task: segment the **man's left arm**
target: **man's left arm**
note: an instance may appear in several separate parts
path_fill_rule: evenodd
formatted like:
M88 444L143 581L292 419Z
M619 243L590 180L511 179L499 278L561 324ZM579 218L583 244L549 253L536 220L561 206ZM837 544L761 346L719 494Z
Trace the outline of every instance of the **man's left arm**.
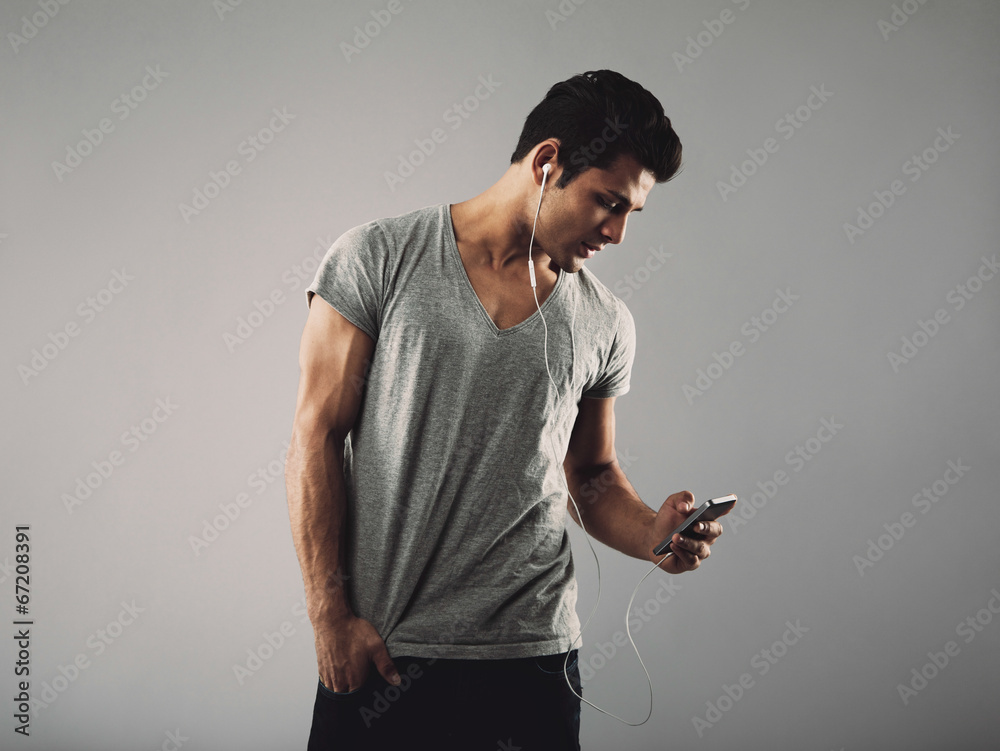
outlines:
M695 509L693 494L687 491L676 492L665 500L658 512L646 505L638 496L618 462L614 447L615 435L614 397L602 399L582 398L563 467L570 491L583 518L583 525L591 536L629 556L652 562L658 561L663 556L654 556L652 550ZM669 573L677 574L696 569L710 554L710 547L722 532L721 523L711 521L698 523L697 538L674 534L671 549L675 552L660 567ZM580 522L571 500L567 498L568 509L575 521Z

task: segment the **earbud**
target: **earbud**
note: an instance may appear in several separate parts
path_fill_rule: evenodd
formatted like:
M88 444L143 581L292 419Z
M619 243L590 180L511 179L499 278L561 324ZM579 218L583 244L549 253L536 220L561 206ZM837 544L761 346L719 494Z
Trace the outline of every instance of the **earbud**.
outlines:
M551 169L551 164L547 163L543 165L542 170L545 174L546 176Z

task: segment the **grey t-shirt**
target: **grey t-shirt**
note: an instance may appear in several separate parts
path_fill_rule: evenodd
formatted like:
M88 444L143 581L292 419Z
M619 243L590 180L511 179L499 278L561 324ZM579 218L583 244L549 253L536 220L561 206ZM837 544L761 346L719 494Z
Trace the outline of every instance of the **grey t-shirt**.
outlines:
M393 656L490 659L528 657L567 651L580 633L562 462L582 397L606 398L627 393L635 346L634 321L626 305L585 268L572 275L560 270L554 290L540 307L548 330L548 362L558 393L546 373L543 324L538 312L516 326L499 331L476 295L458 251L448 203L353 227L333 242L305 295L310 303L315 292L376 342L365 383L354 384L363 397L356 422L345 443L347 591L354 613L374 624Z

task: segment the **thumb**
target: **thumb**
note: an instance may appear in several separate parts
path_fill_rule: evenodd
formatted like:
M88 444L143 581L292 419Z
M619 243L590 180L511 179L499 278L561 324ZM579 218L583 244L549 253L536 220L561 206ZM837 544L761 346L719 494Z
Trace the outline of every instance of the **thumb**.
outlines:
M398 686L400 683L400 676L385 646L384 642L380 642L376 649L372 659L379 673L390 683Z

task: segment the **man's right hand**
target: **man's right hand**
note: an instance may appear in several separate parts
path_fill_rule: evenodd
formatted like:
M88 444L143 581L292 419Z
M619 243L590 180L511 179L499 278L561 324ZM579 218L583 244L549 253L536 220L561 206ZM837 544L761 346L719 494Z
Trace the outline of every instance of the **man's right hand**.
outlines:
M314 622L319 677L323 685L338 693L345 693L360 689L367 679L370 667L369 663L374 663L377 670L390 684L399 685L400 678L383 640L372 624L366 620L351 614L334 619Z

